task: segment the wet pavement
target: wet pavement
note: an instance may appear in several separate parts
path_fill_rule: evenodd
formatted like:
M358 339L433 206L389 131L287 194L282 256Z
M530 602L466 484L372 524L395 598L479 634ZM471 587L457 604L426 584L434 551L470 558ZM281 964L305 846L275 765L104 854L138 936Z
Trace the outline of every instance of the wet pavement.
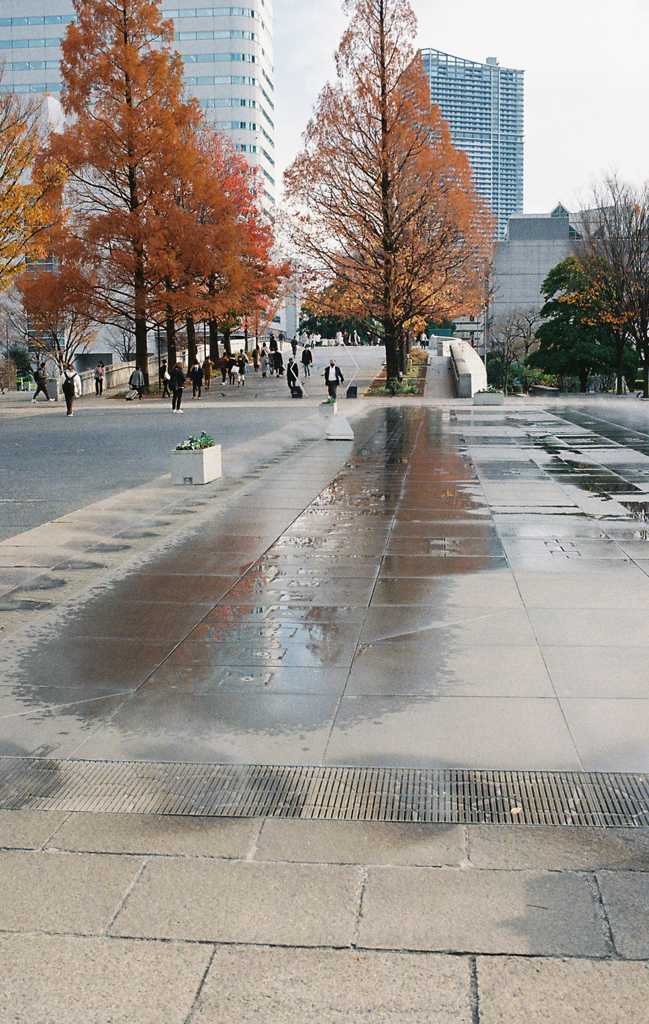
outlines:
M32 574L15 566L3 578L8 602L44 596L42 612L0 645L0 750L1 754L127 760L612 771L649 771L649 709L647 667L649 591L649 455L629 427L596 418L583 406L547 410L535 402L486 411L457 402L442 406L406 403L357 405L354 444L312 441L259 469L230 503L201 511L199 523L152 552L144 552L82 594L48 606L48 588L56 589L56 573Z

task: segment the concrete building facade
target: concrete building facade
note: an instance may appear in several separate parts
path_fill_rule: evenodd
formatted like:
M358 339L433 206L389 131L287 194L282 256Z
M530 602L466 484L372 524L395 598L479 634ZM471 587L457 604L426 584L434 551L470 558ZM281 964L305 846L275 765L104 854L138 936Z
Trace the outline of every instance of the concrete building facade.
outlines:
M572 252L574 242L579 236L578 226L565 207L560 203L551 213L543 215L528 215L513 217L508 222L505 239L498 244L494 262L493 285L493 295L490 318L493 323L518 310L539 310L545 301L541 293L541 288L548 272Z
M524 74L522 70L501 67L496 58L490 57L483 63L460 58L435 49L422 49L422 55L432 101L437 104L449 125L454 146L466 152L471 166L476 190L489 204L497 221L497 237L504 238L509 218L523 212L523 152Z
M210 119L229 135L238 151L243 153L250 164L259 167L263 176L267 202L273 204L275 197L274 113L272 0L246 0L247 7L213 6L196 8L178 0L173 8L167 0L161 0L162 15L174 21L174 45L184 60L186 85L190 94L198 98ZM60 42L75 14L71 0L0 0L0 61L5 62L1 89L34 95L49 93L56 97L61 89L60 69Z

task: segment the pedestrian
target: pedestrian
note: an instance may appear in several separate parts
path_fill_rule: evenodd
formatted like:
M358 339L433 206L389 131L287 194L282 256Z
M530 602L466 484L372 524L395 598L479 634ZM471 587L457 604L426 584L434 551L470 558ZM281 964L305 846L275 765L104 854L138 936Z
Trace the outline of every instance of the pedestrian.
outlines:
M62 368L62 391L65 398L67 415L69 417L73 417L73 404L74 398L82 396L82 385L81 378L72 365L68 364L64 364Z
M170 380L172 391L172 413L183 413L181 406L183 391L186 379L182 364L179 360L170 371Z
M210 357L206 357L202 365L203 374L206 391L210 391L211 385L211 380L214 368L214 364Z
M276 338L274 332L271 332L269 339L269 352L274 353L278 351L278 347Z
M222 376L222 385L226 384L230 364L228 354L224 351L219 363L220 368Z
M237 360L238 377L237 382L237 386L241 386L245 385L245 377L247 370L248 360L243 350L240 350Z
M269 362L269 356L268 351L264 342L261 349L260 356L260 365L262 377L266 378L267 374Z
M291 345L293 357L295 359L297 355L297 349L298 343L297 338L293 338L291 341Z
M95 392L97 396L102 396L103 392L103 387L105 375L105 367L103 362L99 361L95 370L94 376L95 384Z
M234 355L230 355L228 362L228 375L229 382L232 386L236 382L238 375L238 371L237 360Z
M303 348L309 346L309 337L306 331L304 329L300 337L300 342Z
M331 359L329 364L326 368L324 372L325 383L327 387L330 401L335 401L337 396L337 389L338 385L344 383L344 378L341 370L336 364L335 360Z
M313 357L311 349L309 347L305 347L302 352L301 360L303 367L303 372L305 376L310 376L311 365L313 361Z
M286 379L289 389L292 393L294 388L298 385L299 377L299 367L297 362L290 356L286 370Z
M283 357L281 351L277 350L273 353L273 362L275 373L279 376L284 375L284 368Z
M254 371L258 373L260 366L260 350L258 342L257 342L253 350L252 355Z
M163 392L162 396L163 398L172 396L169 386L170 380L170 376L168 368L167 359L163 360L159 369L159 382Z
M46 400L51 401L55 401L55 399L50 397L47 391L46 384L48 376L45 362L41 362L37 367L33 374L37 387L32 402L35 403L37 396L41 391L44 395Z
M197 359L196 359L189 371L189 376L192 383L192 399L201 399L202 386L203 380L203 370Z
M145 384L144 375L137 364L129 379L129 385L133 390L137 392L139 400L142 400Z

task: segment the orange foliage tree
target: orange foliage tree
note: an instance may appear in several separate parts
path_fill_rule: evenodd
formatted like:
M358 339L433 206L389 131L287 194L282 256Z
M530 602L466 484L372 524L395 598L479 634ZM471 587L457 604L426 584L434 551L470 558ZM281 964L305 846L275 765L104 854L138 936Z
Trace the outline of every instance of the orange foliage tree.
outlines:
M47 253L45 232L52 218L51 202L55 200L60 180L55 167L46 163L39 167L36 160L43 142L44 129L39 117L40 104L29 103L14 93L0 91L0 291L5 291L16 274L23 270L28 261L44 257Z
M403 367L406 327L419 317L426 320L455 315L477 301L490 253L493 228L491 218L472 188L468 160L451 146L449 130L437 107L432 105L420 55L414 54L415 18L407 0L345 0L351 20L336 54L337 81L324 87L304 136L304 148L284 176L291 213L289 233L321 296L329 294L336 301L332 312L345 314L349 309L383 325L388 379L394 379Z
M196 152L189 142L201 119L197 102L183 99L182 60L170 47L173 35L172 21L162 21L158 4L150 0L73 0L76 16L62 43L62 106L73 119L60 135L52 136L51 153L63 160L68 175L67 202L75 214L68 226L68 242L81 251L83 264L91 271L88 280L97 319L122 326L128 321L134 329L137 359L148 383L147 336L154 290L158 285L166 242L164 226L174 207L177 181L192 177Z

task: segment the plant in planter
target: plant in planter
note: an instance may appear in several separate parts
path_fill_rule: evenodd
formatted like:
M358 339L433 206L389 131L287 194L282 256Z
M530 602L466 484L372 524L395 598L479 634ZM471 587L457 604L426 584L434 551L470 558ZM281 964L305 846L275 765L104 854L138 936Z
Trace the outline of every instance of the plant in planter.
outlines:
M172 484L205 484L222 476L221 457L221 446L216 444L212 436L203 431L199 437L191 436L186 440L178 444L171 454L171 470Z
M492 386L474 393L473 400L473 405L492 405L490 406L501 405L504 403L504 392L496 390Z

